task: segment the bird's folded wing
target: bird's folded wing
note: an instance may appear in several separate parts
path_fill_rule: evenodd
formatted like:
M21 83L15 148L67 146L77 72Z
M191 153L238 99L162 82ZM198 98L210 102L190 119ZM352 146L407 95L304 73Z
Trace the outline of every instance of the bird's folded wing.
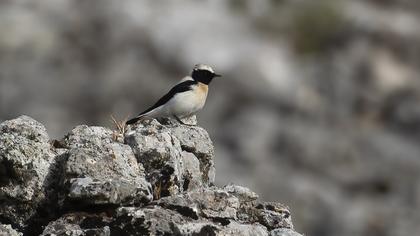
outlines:
M192 86L197 84L197 82L192 80L185 80L178 84L173 87L170 91L157 101L154 105L138 115L139 116L140 116L149 112L156 108L157 108L165 104L170 100L177 94L188 91L192 90Z

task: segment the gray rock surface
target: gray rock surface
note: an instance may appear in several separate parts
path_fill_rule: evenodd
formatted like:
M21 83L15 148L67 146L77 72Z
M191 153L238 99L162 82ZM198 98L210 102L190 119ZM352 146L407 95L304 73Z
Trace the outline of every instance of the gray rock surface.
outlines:
M270 236L302 236L302 235L290 229L280 228L282 229L277 229L273 230L270 232Z
M213 219L227 220L232 219L236 219L238 209L240 204L239 199L223 190L214 187L206 189L201 189L185 193L181 195L177 195L164 198L160 199L157 203L162 206L166 208L179 210L183 212L189 217L198 219L199 217L203 217Z
M125 143L115 136L115 132L103 127L77 126L61 140L50 141L44 127L30 117L21 117L0 124L1 184L0 235L60 235L77 236L98 235L103 236L120 235L221 235L267 236L277 229L293 229L289 209L282 204L276 203L260 202L257 194L247 188L235 185L229 185L222 188L214 186L214 153L212 143L206 131L198 126L181 125L170 120L162 121L152 120L144 121L129 128L125 134Z
M171 195L203 186L208 186L213 184L215 176L214 159L214 151L212 143L207 132L203 129L196 126L180 125L170 120L164 120L162 124L155 120L146 120L140 124L129 129L125 136L125 140L128 145L132 147L139 163L142 163L146 170L146 177L152 185L154 192L154 197L158 198Z
M22 236L23 234L13 229L11 225L8 225L0 224L0 235L3 236Z
M151 186L146 180L143 165L137 162L131 148L127 145L113 141L112 131L101 127L78 126L70 132L64 141L65 145L69 148L67 161L64 170L64 184L69 186L67 200L88 204L132 204L152 201Z
M46 236L58 235L73 236L98 235L96 236L110 236L110 227L104 224L109 223L108 219L104 216L97 215L81 214L71 214L71 213L61 217L61 218L48 224L41 235Z
M25 227L30 219L37 213L37 208L42 206L47 201L48 195L47 191L50 183L49 178L50 172L50 168L55 160L56 154L49 143L49 137L44 126L31 118L26 116L22 116L16 119L0 123L0 216L1 222L11 223L20 228Z
M227 226L223 227L219 233L216 235L227 235L232 236L236 235L249 236L268 236L267 230L264 226L257 224L241 224L234 222L233 222Z
M214 150L212 142L207 132L203 128L196 126L186 126L188 127L175 126L172 130L172 135L177 138L180 142L181 148L185 151L193 154L199 159L200 163L200 169L202 173L202 178L204 183L211 184L214 182L215 178L214 154Z
M198 235L205 235L228 236L233 236L237 235L246 236L266 236L268 235L266 227L256 224L253 225L241 224L233 222L226 226L223 226L210 223L200 222L198 223L189 223L182 225L178 225L178 234L191 236Z

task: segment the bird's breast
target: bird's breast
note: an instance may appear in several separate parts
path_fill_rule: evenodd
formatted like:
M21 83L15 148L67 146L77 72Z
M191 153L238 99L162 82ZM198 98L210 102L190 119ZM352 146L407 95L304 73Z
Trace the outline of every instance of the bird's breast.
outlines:
M208 86L204 84L199 83L193 86L191 90L178 94L174 98L171 102L172 113L178 116L183 117L191 115L202 109L205 103L207 97L208 91Z
M206 85L202 83L198 83L197 88L195 92L198 99L199 100L204 104L206 100L208 92L208 85Z

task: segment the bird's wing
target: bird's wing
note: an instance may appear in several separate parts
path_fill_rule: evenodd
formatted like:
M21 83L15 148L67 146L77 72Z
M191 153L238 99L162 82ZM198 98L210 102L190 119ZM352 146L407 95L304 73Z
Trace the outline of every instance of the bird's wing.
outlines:
M149 112L156 108L161 106L165 104L177 94L180 93L188 91L192 89L192 85L198 84L197 83L197 82L193 80L184 80L186 81L182 81L178 84L173 87L170 91L157 101L154 105L138 115L139 116L140 116Z
M182 79L179 83L185 82L186 81L190 81L188 80L193 81L194 81L192 77L190 76L186 76L183 78Z

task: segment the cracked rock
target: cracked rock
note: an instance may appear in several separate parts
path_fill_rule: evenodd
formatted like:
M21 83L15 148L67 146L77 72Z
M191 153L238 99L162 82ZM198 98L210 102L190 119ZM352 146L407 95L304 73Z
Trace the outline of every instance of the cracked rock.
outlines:
M29 117L21 117L0 124L0 228L0 235L35 235L50 236L57 235L70 236L169 235L189 236L204 235L227 236L300 236L294 232L289 210L286 206L276 203L258 202L258 195L247 188L231 184L221 188L213 186L214 176L214 153L212 143L204 129L187 125L181 125L170 120L148 120L129 128L124 137L125 144L120 142L123 135L102 127L76 126L63 140L51 142L43 126Z
M163 198L157 202L158 204L166 208L173 209L177 211L186 216L197 219L200 217L215 219L220 219L225 220L232 219L236 219L236 214L239 207L239 199L223 190L219 189L213 187L208 189L201 189L185 193L181 195L174 196Z
M78 126L68 136L65 141L70 150L68 152L68 159L65 168L65 183L68 187L67 200L71 202L79 202L85 204L121 204L125 205L130 204L145 203L152 200L151 187L145 178L144 168L137 161L130 147L121 143L113 142L112 137L112 131L99 127Z
M186 151L194 154L200 161L200 167L202 174L202 179L204 183L209 184L213 184L215 179L214 151L213 144L207 132L202 128L198 126L175 126L172 130L172 135L176 137L180 142L181 148Z
M116 220L112 224L112 232L117 235L175 235L176 231L175 229L177 224L182 224L188 221L182 216L174 211L162 208L158 206L151 207L143 208L125 207L117 209Z
M291 220L290 213L288 207L284 205L279 203L267 202L257 202L258 195L249 189L245 187L234 185L227 185L222 189L230 194L237 197L240 201L240 207L237 214L238 216L238 220L244 222L253 222L258 223L263 225L269 229L282 228L289 228L293 229L293 225Z
M236 235L245 236L268 236L267 230L264 226L257 224L252 225L250 224L241 224L233 222L225 226L209 222L191 222L181 225L177 224L177 231L178 235L188 236L203 235L229 236L238 236Z
M231 194L237 197L242 202L250 202L254 201L258 199L258 195L254 192L253 192L249 189L245 187L230 184L230 185L225 186L223 189L224 190L230 194Z
M257 224L241 224L234 222L233 222L228 225L222 228L222 230L216 235L226 235L233 236L237 235L246 236L268 236L267 230L264 226Z
M293 229L293 226L291 218L289 208L284 205L279 203L269 202L264 202L266 203L261 203L255 208L259 209L257 211L257 215L259 222L265 226L270 230L278 228L288 228Z
M101 215L92 215L81 213L72 213L63 216L57 220L49 223L46 227L41 235L44 236L62 235L63 236L83 236L87 235L106 236L110 236L111 232L110 227L106 224L110 224L110 219L105 216Z
M142 163L146 170L147 175L147 179L152 185L155 199L176 194L182 191L183 166L181 145L178 140L172 136L170 130L156 121L155 119L151 121L145 121L146 125L141 124L133 131L129 131L125 139L127 144L132 147L139 163Z
M185 125L180 125L170 120L162 120L163 125L156 120L144 120L139 124L130 128L125 137L126 143L132 147L137 158L138 162L142 163L146 170L148 180L152 185L155 199L167 196L175 195L181 192L193 190L203 186L208 186L214 182L214 153L212 143L206 131L202 128Z
M182 155L183 169L184 169L183 174L183 190L186 191L190 191L194 190L199 189L204 186L200 170L200 162L197 157L193 154L188 152L183 151L181 154Z
M23 228L28 222L28 220L36 214L36 209L48 201L48 195L43 188L49 185L49 181L50 167L55 160L55 155L49 143L49 137L44 126L31 118L26 116L22 116L16 119L7 121L0 124L0 210L1 214L0 219L11 223L19 228Z

